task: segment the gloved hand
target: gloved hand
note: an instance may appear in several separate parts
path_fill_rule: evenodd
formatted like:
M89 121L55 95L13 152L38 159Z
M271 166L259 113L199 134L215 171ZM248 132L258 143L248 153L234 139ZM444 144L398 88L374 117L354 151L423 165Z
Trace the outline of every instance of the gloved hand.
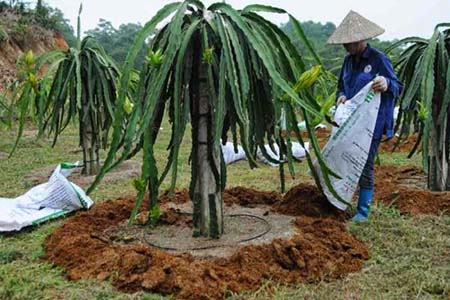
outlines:
M341 95L343 96L338 97L337 102L338 105L342 103L342 104L346 102L347 101L348 101L347 97L345 95Z
M375 92L385 92L388 88L387 81L385 77L381 76L377 76L373 81L373 85L372 87Z

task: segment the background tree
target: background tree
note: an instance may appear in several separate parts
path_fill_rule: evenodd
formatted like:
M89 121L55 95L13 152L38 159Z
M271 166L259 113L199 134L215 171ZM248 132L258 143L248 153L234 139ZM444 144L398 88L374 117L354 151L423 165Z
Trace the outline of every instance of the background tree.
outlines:
M400 80L404 83L405 88L399 102L400 108L396 126L396 130L400 129L401 135L407 137L413 124L418 125L419 137L410 155L414 154L420 144L422 145L423 165L425 170L428 174L428 187L433 190L442 191L450 189L449 168L450 122L449 114L450 90L450 64L449 60L450 52L450 24L438 24L435 29L433 36L429 39L414 37L404 39L394 44L390 49L404 49L395 64Z
M251 5L238 12L225 3L216 3L207 8L199 1L192 0L167 5L147 23L137 37L128 55L122 74L112 142L106 161L89 192L96 186L104 174L141 149L143 150L143 163L141 179L135 181L138 198L130 219L131 224L148 189L150 196L150 207L152 216L158 211L157 199L159 186L171 170L172 177L171 190L176 184L179 150L189 119L192 127L191 177L190 194L194 207L193 217L194 235L218 237L223 233L223 208L222 194L226 181L226 170L221 153L220 142L225 142L230 131L236 146L238 139L245 151L251 167L255 167L255 154L258 146L269 161L274 161L265 152L264 144L278 144L292 174L293 170L290 135L282 136L279 124L282 109L286 112L288 132L295 131L298 139L303 144L297 125L297 118L294 108L298 108L307 125L315 153L319 159L324 174L330 174L323 161L311 124L314 117L321 117L320 107L312 95L310 88L319 74L321 66L305 72L304 62L286 35L275 25L258 15L257 11L286 13L281 9L259 5ZM141 73L134 104L135 108L125 129L122 125L122 120L126 114L123 107L128 91L131 70L135 58L147 36L162 22L173 13L172 19L157 34L152 40L148 59ZM160 176L154 156L154 148L166 106L172 126L172 134L166 166ZM298 22L290 15L295 28L304 35ZM280 166L281 179L284 179L282 162ZM308 154L308 162L312 164ZM332 190L328 179L327 183Z
M18 15L19 17L17 24L11 24L11 18L5 19L8 23L3 25L10 27L17 26L16 32L11 34L13 36L21 33L19 29L25 30L28 27L32 25L37 25L41 27L61 33L69 46L75 48L77 39L71 26L68 19L65 18L61 10L54 8L39 0L34 8L30 7L29 2L20 2L18 1L13 4L4 1L0 1L0 14L6 11ZM0 20L1 22L2 15L0 15Z
M48 129L54 136L54 145L58 137L72 120L77 119L79 125L80 139L80 145L83 151L83 157L84 167L82 173L92 175L96 173L100 165L99 150L107 146L109 128L112 124L119 70L97 42L90 37L85 37L81 42L79 48L70 48L66 53L57 70L46 101L46 110L50 110L43 129Z
M35 59L33 52L30 50L18 58L17 64L18 74L18 78L9 84L1 96L2 105L0 105L3 109L3 122L8 128L12 129L12 119L17 117L18 121L18 131L15 143L10 153L10 157L13 154L23 133L25 122L28 119L34 122L38 125L38 137L42 136L44 129L44 110L46 95L48 91L48 87L51 81L54 70L62 57L61 51L54 51L41 55ZM48 70L43 74L39 74L44 67Z
M21 135L25 120L25 113L30 110L37 116L40 132L47 131L54 136L53 145L57 142L58 137L72 121L77 121L79 126L80 142L83 152L84 167L82 173L91 175L96 173L99 167L99 149L107 146L108 133L112 123L117 93L117 83L120 73L113 60L107 55L102 47L92 38L88 36L80 41L80 16L78 16L78 40L76 48L70 48L65 51L56 51L59 57L44 77L51 73L51 82L47 85L38 80L36 74L41 69L37 66L33 67L34 63L31 58L25 57L25 74L23 82L23 88L16 90L20 91L14 102L20 111L19 126L19 134L12 152L16 147ZM53 68L56 72L52 73Z
M320 57L322 58L325 68L338 75L344 59L346 55L345 49L340 45L331 45L327 44L327 40L336 28L335 24L331 22L327 22L323 24L319 22L307 21L300 23L306 35L313 45ZM301 38L296 32L292 22L288 22L281 25L281 29L291 38L292 42L299 51L301 53L308 53L308 50ZM394 41L382 41L376 38L369 41L371 46L384 51L387 47L391 46ZM391 60L394 60L399 54L401 50L399 49L394 49L390 54ZM315 63L314 58L309 55L305 57L306 64L310 65Z
M118 29L114 28L110 21L100 19L99 23L95 29L86 31L86 34L93 37L104 48L106 52L110 54L113 59L120 65L124 63L130 46L133 42L136 36L143 27L139 24L131 23L125 24L121 24ZM135 66L136 68L141 67L137 64L145 60L147 49L144 42L137 56Z
M123 24L116 28L107 20L101 19L95 29L89 30L85 33L95 38L103 47L120 65L124 63L129 46L133 42L134 38L142 27L139 23L133 23ZM338 45L329 45L325 43L336 27L332 22L327 22L323 24L319 22L305 21L300 23L306 35L323 61L324 67L328 70L332 71L337 76L346 53L343 47ZM289 37L294 45L300 53L305 53L304 59L307 66L310 67L315 64L315 59L309 54L309 51L302 39L297 33L291 22L286 23L279 26ZM382 41L378 39L371 39L370 44L377 49L384 50L396 41ZM139 67L138 62L142 61L146 54L146 50L144 46L140 51L136 60L135 67ZM390 55L392 60L400 54L400 49L395 49Z
M41 1L38 1L34 12L35 17L38 24L45 28L58 32L62 34L69 47L76 47L77 39L75 35L74 31L68 19L65 18L61 10L57 8L53 8L47 5Z

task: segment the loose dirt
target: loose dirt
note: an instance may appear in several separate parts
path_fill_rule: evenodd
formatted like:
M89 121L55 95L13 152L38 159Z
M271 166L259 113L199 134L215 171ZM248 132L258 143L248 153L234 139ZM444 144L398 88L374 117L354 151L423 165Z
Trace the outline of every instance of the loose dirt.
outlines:
M325 197L324 197L316 186L308 184L301 184L294 187L286 193L282 200L274 205L273 210L282 214L298 216L305 216L317 218L324 218L329 217L337 220L344 221L347 217L346 213L339 210L332 206Z
M375 199L386 205L398 208L402 213L415 215L422 214L450 214L450 192L434 192L427 190L426 183L426 175L421 168L404 166L405 167L385 166L376 167L375 176L376 174L375 189Z
M412 134L414 135L410 135L407 140L404 137L399 140L399 138L395 137L385 142L381 143L380 144L379 148L379 152L383 153L386 152L409 152L412 150L418 139L418 135L416 134Z
M282 195L276 192L263 192L255 190L250 188L239 187L235 187L225 191L224 196L224 200L227 205L237 204L243 206L253 206L264 204L268 205L272 205L281 201Z
M288 220L289 225L294 229L288 237L282 235L286 228L276 229L277 235L262 241L255 240L237 245L232 252L224 256L216 258L209 256L201 258L191 253L180 253L160 250L138 240L139 235L132 235L135 239L124 239L124 231L118 230L129 217L133 204L133 199L121 199L96 205L89 211L77 213L51 235L47 237L45 245L46 251L45 258L58 266L65 268L69 279L95 278L99 280L111 280L112 284L121 291L132 292L143 290L161 294L172 294L178 299L222 299L230 292L236 293L258 289L264 281L269 280L275 283L288 285L303 282L310 282L340 278L351 272L359 271L369 256L368 247L347 232L341 214L335 212L320 199L320 193L309 186L304 185L292 190L283 197L276 193L262 193L242 187L228 190L223 197L228 203L226 210L244 211L261 217L271 224L271 215ZM168 193L161 196L162 208L167 217L163 217L163 223L154 227L175 226L190 230L190 223L186 221L184 211L191 204L186 191L176 191L174 195L175 202L169 202Z

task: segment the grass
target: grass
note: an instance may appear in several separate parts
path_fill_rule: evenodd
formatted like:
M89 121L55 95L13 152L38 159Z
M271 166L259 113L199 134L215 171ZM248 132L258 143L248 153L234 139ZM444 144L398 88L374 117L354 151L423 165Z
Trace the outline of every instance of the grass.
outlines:
M271 295L263 287L256 293L232 296L232 299L407 299L450 299L450 216L431 216L417 217L401 216L396 209L379 206L374 208L370 223L362 225L349 224L349 230L370 246L372 256L361 272L350 275L340 280L331 282L321 282L290 287L275 286ZM110 283L92 280L66 281L63 270L54 267L41 259L45 237L65 221L61 219L12 235L0 235L0 299L132 299L170 299L146 293L126 294L114 290ZM19 195L30 188L23 184L22 178L28 172L64 161L77 161L81 156L73 151L77 149L77 131L72 128L62 136L55 148L50 148L50 141L45 139L36 141L33 131L27 131L14 156L9 160L1 153L8 153L14 141L14 135L8 132L0 132L0 197L13 197ZM265 166L251 171L246 162L239 162L228 167L228 186L242 185L263 190L279 190L278 169ZM110 186L101 184L91 197L97 203L124 195L135 195L129 178L125 178L118 183ZM190 170L187 164L189 152L189 139L186 138L181 149L182 157L179 162L179 174L178 187L187 189L190 179ZM407 160L405 153L381 154L380 160L383 164L406 165L420 165L420 157L416 156L413 160ZM161 141L157 146L157 161L161 167L168 152L164 150L170 138L167 123L160 135ZM286 183L287 188L303 181L312 181L307 174L307 163L296 164L296 180L288 179ZM169 187L170 178L168 178L162 189Z
M376 207L373 212L370 223L361 225L349 224L349 230L369 245L371 250L371 257L361 272L348 275L346 278L332 282L320 282L316 284L305 284L290 288L276 286L270 299L319 299L323 300L356 299L450 299L450 217L425 216L413 218L399 215L398 211L381 207ZM258 293L250 295L238 296L232 299L250 299L254 300L267 299L267 295L263 290Z

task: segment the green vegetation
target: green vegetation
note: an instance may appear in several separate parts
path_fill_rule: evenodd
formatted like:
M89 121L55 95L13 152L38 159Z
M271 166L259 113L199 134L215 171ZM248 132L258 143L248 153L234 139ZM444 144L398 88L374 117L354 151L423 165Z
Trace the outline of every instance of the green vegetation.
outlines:
M45 95L45 110L49 112L45 117L44 129L47 128L54 137L54 145L58 137L71 121L77 119L80 130L80 145L83 150L83 174L95 174L100 166L99 155L100 148L106 148L110 128L112 124L117 92L117 79L119 75L119 71L115 64L96 41L89 37L85 37L77 49L71 48L65 52L64 58L60 63L56 72L48 94Z
M49 82L52 78L52 71L55 65L48 61L53 59L57 62L60 55L59 51L51 52L35 59L33 52L30 50L20 57L17 62L18 70L18 79L9 85L2 96L5 99L3 105L4 123L11 127L13 118L17 117L18 121L18 131L15 145L10 152L12 154L15 150L23 132L27 118L31 121L37 123L39 127L38 136L41 136L43 132L44 122L45 99ZM45 63L49 63L48 73L41 77L36 76Z
M39 27L55 31L61 33L70 47L76 46L76 38L72 27L59 9L50 7L41 0L38 0L35 7L33 9L28 2L20 1L0 1L0 23L3 22L6 29L4 31L4 38L0 40L11 38L18 40L23 40L26 38L26 34L29 28L34 27L33 35L37 36L42 29L37 28Z
M274 299L280 300L301 299L382 299L386 300L409 299L422 299L445 300L450 296L450 271L448 261L450 250L450 219L449 215L416 217L402 216L393 208L376 205L373 210L370 222L361 226L351 225L349 231L370 245L371 257L361 272L351 274L340 280L331 282L318 282L291 287L274 286L273 295L267 289L261 288L258 292L231 297L231 299L247 299L251 300ZM68 282L62 269L53 267L47 262L41 259L45 237L59 227L65 220L61 219L22 232L18 234L0 236L0 299L17 300L56 299L67 300L90 299L113 299L122 300L169 299L171 298L139 292L134 294L127 294L116 291L109 282L101 282L95 279ZM60 143L51 148L51 139L35 140L36 129L28 128L20 142L19 150L13 158L0 157L0 189L2 197L14 197L28 190L29 186L24 185L23 176L34 170L67 161L76 161L79 155L72 150L78 149L78 130L76 126L70 126L60 137ZM244 186L267 191L279 190L279 184L274 179L279 171L275 168L263 165L249 171L247 162L242 161L228 166L228 187ZM100 184L92 195L95 202L99 203L122 197L133 197L135 193L131 180L125 178L113 185ZM190 149L190 139L188 135L181 145L178 173L178 188L189 188L190 168L188 164ZM386 153L381 155L381 163L391 165L421 165L420 157L407 158L405 153ZM166 130L170 125L166 119L155 150L155 156L161 168L166 155L166 148L170 141L170 135ZM307 165L296 163L296 180L287 179L286 185L287 190L300 182L312 182L312 178L307 175ZM0 153L9 151L14 143L15 135L5 131L0 131ZM171 183L163 183L162 189L168 189Z
M273 299L277 300L300 299L322 300L375 299L391 300L402 299L448 299L450 295L450 267L448 263L450 217L425 216L413 218L402 216L394 209L382 206L378 206L373 209L370 223L364 224L351 224L348 230L370 245L371 253L371 258L360 272L349 275L344 279L333 282L320 282L292 287L274 286L273 293L269 297L264 285L257 293L236 296L229 299L236 300L240 299L253 300Z
M302 39L301 53L310 53L311 57L305 60L295 50L294 46L279 28L258 15L257 11L286 13L279 9L259 5L249 6L239 13L224 3L217 3L208 8L211 15L205 13L202 3L193 0L168 5L138 32L130 52L125 60L119 88L116 80L120 72L98 43L91 36L79 41L61 57L55 54L56 62L49 68L56 71L50 85L37 76L40 64L30 54L22 58L22 86L17 89L19 113L19 139L9 132L0 131L0 189L2 197L15 197L30 188L21 184L24 175L33 170L64 161L74 161L79 157L73 150L86 145L84 156L86 168L91 172L90 162L107 158L99 177L126 159L142 160L142 176L136 180L124 179L110 187L96 181L97 188L91 195L97 203L138 192L137 209L148 190L152 204L151 216L157 217L156 197L159 189L190 188L192 200L214 208L198 214L194 222L198 234L216 237L220 236L221 193L226 184L232 186L242 185L268 191L278 189L278 183L272 179L280 172L284 184L284 165L296 179L288 178L285 183L287 188L314 179L307 175L307 165L294 162L290 150L290 136L282 137L279 121L283 110L287 115L287 131L296 130L298 137L297 116L305 119L315 153L320 158L317 142L311 128L327 114L324 110L333 98L333 76L323 70L340 63L312 50L320 41ZM350 231L370 245L372 254L363 270L338 281L299 285L295 287L270 286L270 281L254 294L232 295L232 299L446 299L450 296L450 219L448 215L413 217L401 215L395 208L376 205L369 223L363 225L349 224ZM406 134L414 121L418 120L424 141L424 162L436 176L431 182L447 186L448 141L448 107L450 90L449 29L442 31L438 28L431 39L409 39L398 43L413 42L402 54L397 64L401 77L410 86L402 99L400 121ZM67 282L62 271L41 259L45 237L63 223L62 219L14 234L0 235L0 299L170 299L145 293L125 294L115 291L107 281L99 283L96 279ZM253 167L257 166L253 155L257 147L276 140L287 159L278 170L264 165L250 171L246 162L240 162L227 167L218 164L220 136L225 140L230 131L234 142L240 141ZM173 19L152 38L145 66L137 76L132 70L145 48L145 40L162 20L173 13ZM380 155L383 164L420 165L418 157L406 161L402 153ZM289 35L308 36L307 31L291 16ZM114 130L110 153L101 152L100 145L105 145L112 121ZM35 139L46 127L55 134L52 148L47 136ZM38 128L25 128L24 124L30 117L38 120ZM40 0L35 14L46 20L46 13ZM199 186L205 182L212 187L205 195L200 195ZM12 1L6 6L25 11L26 5ZM0 118L12 111L0 101ZM105 39L116 31L105 22ZM17 146L19 150L12 158L6 160L6 153ZM324 36L331 30L333 24L325 24ZM121 27L126 32L138 31L132 27ZM185 130L192 130L192 138L184 136ZM323 173L332 172L322 164ZM80 122L76 127L71 123L74 119ZM117 52L117 57L123 58L123 52ZM0 1L0 10L6 3Z
M5 93L12 98L11 111L18 110L19 120L19 128L16 143L11 152L14 152L23 132L26 118L29 114L32 120L37 122L39 130L38 136L42 136L43 132L46 131L54 136L53 145L57 142L58 137L72 121L78 121L80 133L80 145L83 151L83 174L95 175L100 166L99 155L99 150L106 147L113 118L117 93L117 81L120 74L116 65L97 42L87 35L82 41L78 35L77 47L68 49L64 52L58 51L40 57L40 63L35 63L33 54L30 50L24 58L22 78ZM38 72L46 61L52 61L50 67L42 78L38 78ZM80 15L78 21L78 34L80 33Z
M345 49L340 45L329 45L326 43L329 37L334 31L336 28L335 24L328 22L324 24L318 22L306 21L301 23L301 25L304 30L305 34L311 42L319 55L322 59L325 67L336 75L338 75L346 53ZM290 37L293 43L300 53L308 53L307 47L296 32L292 23L288 21L288 23L281 25L281 29ZM376 38L369 41L372 47L374 47L383 51L396 41L382 41ZM401 50L397 49L391 52L390 56L391 60L395 60ZM313 58L306 56L306 63L311 65L315 63Z
M107 20L101 19L95 29L86 31L86 34L95 38L114 59L121 65L125 62L126 55L130 45L139 31L143 27L138 23L133 23L123 24L116 28ZM323 61L324 67L337 75L341 66L346 53L344 48L339 45L328 45L325 43L336 27L334 23L328 22L325 24L311 21L299 22L306 35ZM315 64L314 58L309 53L307 47L302 39L296 32L291 22L280 25L280 29L284 31L289 37L299 53L305 54L304 59L308 67L310 67ZM397 41L382 41L378 39L373 39L369 42L372 46L383 51ZM395 61L402 49L397 49L390 53L390 59ZM142 48L137 56L136 62L142 61L147 52ZM135 67L138 67L137 62Z
M391 50L407 45L394 65L399 71L399 77L406 87L400 100L400 109L397 121L397 128L401 127L401 133L407 137L413 124L419 131L419 138L411 154L417 150L421 142L422 148L423 165L428 174L428 185L430 189L440 191L450 190L449 163L450 121L448 117L450 110L450 42L450 23L436 25L433 36L429 39L414 37L406 38L392 45Z
M99 23L95 29L86 31L86 34L94 38L116 62L121 65L124 63L130 46L138 33L143 27L139 24L129 23L120 25L119 28L114 28L111 22L101 19L100 19ZM140 68L141 64L144 60L148 49L144 45L144 43L137 55L134 67L136 68Z
M238 140L243 147L251 167L256 167L255 154L258 147L269 161L277 162L266 153L264 144L276 142L280 147L281 157L285 157L292 177L294 172L290 135L282 135L280 121L282 112L286 112L287 132L296 131L299 142L304 145L297 124L297 108L305 122L312 140L313 151L317 157L327 185L331 186L328 175L333 173L324 163L313 129L315 120L318 124L323 116L311 89L323 69L319 66L306 71L302 58L294 48L287 36L276 26L260 16L257 12L287 13L281 9L259 5L251 5L238 12L225 3L216 3L207 8L199 1L185 1L166 5L143 28L131 48L123 69L113 135L108 157L90 192L106 172L143 149L143 164L141 178L135 182L138 198L130 219L132 224L148 188L150 201L150 211L158 211L157 202L159 187L170 171L172 175L171 190L176 186L179 150L189 119L192 126L192 167L190 195L194 203L194 235L219 237L223 231L222 192L226 182L226 168L221 157L220 143L231 132L235 146ZM123 119L128 113L126 100L132 67L146 37L173 12L171 22L160 30L152 40L147 63L141 73L134 99L134 107L127 127L123 128ZM166 106L169 112L172 134L167 163L160 175L155 161L154 150ZM320 59L304 37L309 50L320 65ZM290 16L298 33L304 36L299 23ZM280 165L280 177L283 185L285 160ZM317 177L308 152L307 157L313 173Z
M0 42L4 41L7 37L7 34L4 29L2 25L0 25Z

